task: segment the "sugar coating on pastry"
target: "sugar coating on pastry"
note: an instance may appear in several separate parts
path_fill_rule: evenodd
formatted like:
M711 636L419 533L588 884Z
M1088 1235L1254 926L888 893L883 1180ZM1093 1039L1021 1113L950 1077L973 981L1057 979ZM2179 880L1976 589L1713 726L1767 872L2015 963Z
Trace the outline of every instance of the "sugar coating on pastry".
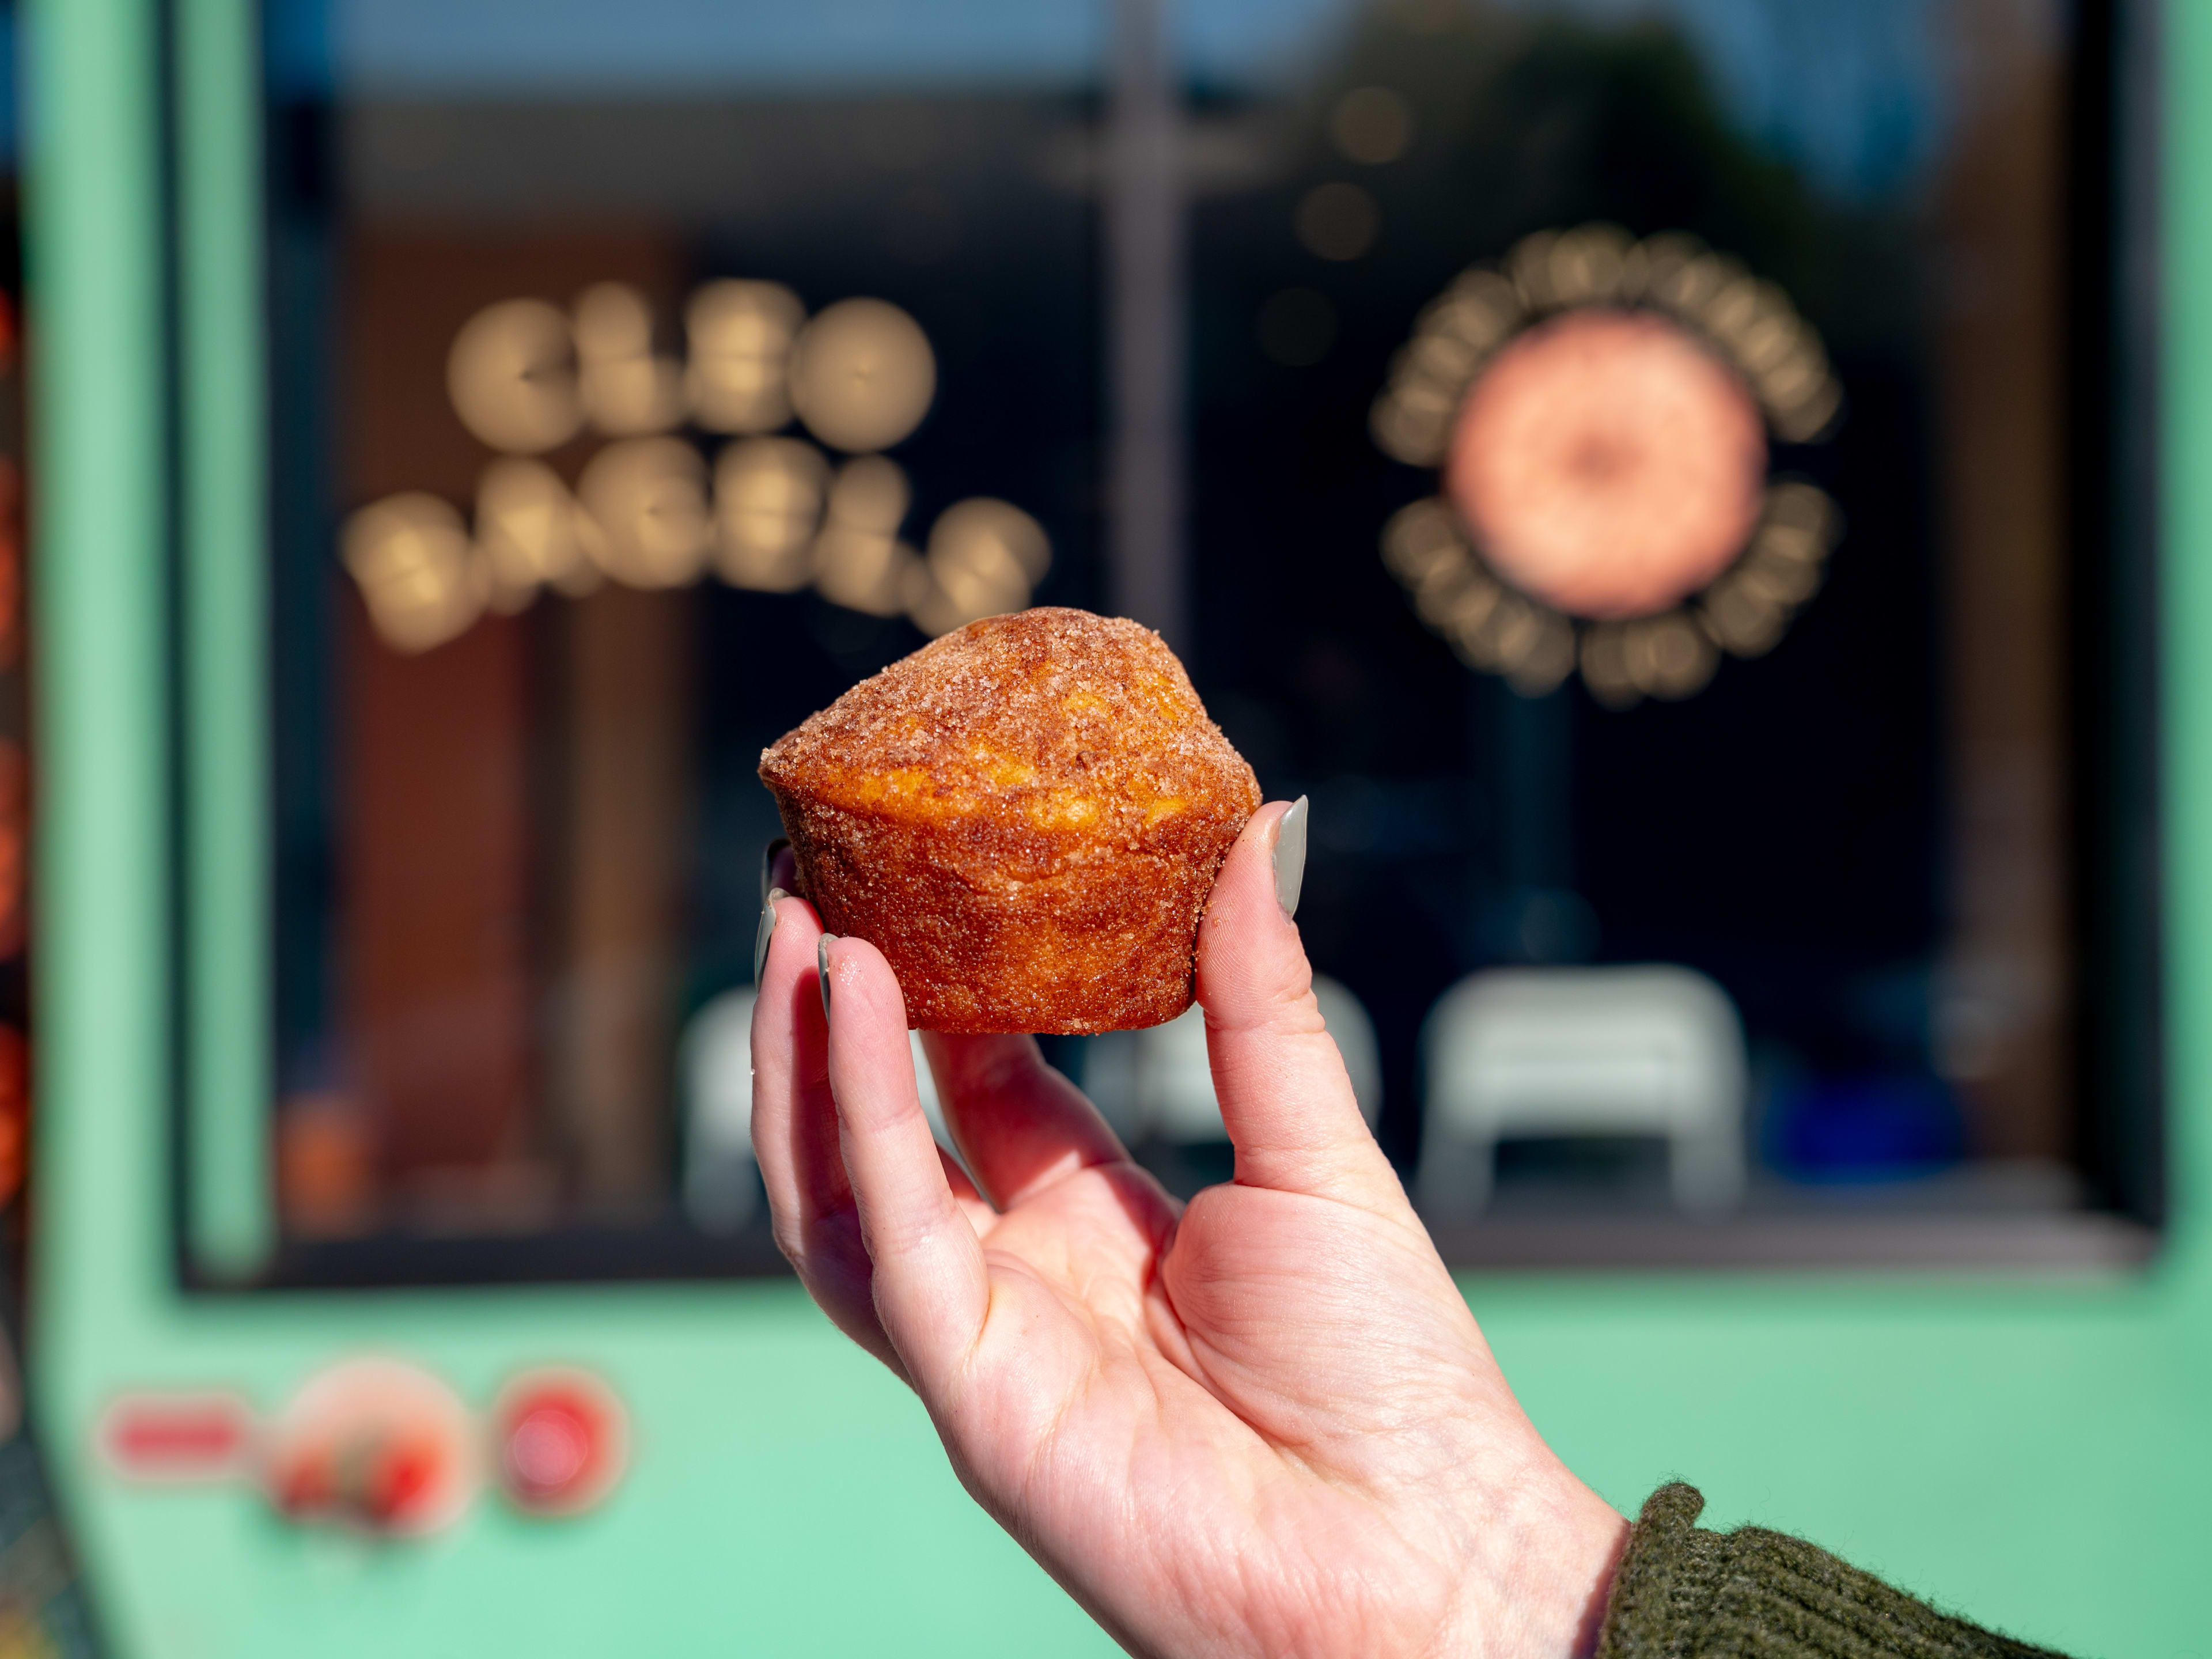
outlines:
M775 795L796 859L799 884L830 931L875 943L898 976L912 1026L951 1032L1097 1032L1158 1024L1190 1006L1196 929L1222 859L1261 800L1255 774L1206 714L1180 662L1154 633L1133 622L1050 606L981 620L939 639L856 686L763 752L759 775Z

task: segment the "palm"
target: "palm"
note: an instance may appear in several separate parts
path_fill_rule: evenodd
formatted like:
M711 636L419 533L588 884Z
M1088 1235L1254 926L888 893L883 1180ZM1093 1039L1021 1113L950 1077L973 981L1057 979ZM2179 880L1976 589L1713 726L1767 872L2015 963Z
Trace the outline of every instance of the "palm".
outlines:
M939 1419L964 1480L990 1510L1035 1535L1048 1563L1096 1564L1089 1572L1064 1575L1096 1609L1130 1601L1211 1648L1240 1636L1273 1653L1290 1616L1332 1577L1371 1577L1357 1558L1381 1541L1394 1547L1393 1579L1403 1567L1404 1541L1376 1538L1374 1494L1358 1481L1370 1470L1339 1465L1326 1443L1337 1434L1328 1402L1310 1397L1316 1372L1300 1361L1333 1334L1311 1313L1328 1300L1326 1286L1266 1276L1266 1263L1304 1260L1345 1218L1284 1212L1268 1195L1226 1188L1176 1228L1171 1203L1127 1164L1082 1171L995 1220L981 1236L991 1279L991 1311L964 1387ZM1394 1607L1340 1608L1372 1638L1389 1621L1438 1624L1450 1576L1436 1573L1419 1595L1395 1592ZM1118 1549L1100 1532L1131 1513L1158 1517L1137 1551ZM1231 1549L1243 1567L1225 1594L1189 1566ZM1351 1651L1341 1630L1314 1630L1313 1651ZM1389 1650L1416 1651L1419 1642L1391 1642Z
M778 924L756 1030L756 1137L782 1245L830 1316L917 1388L967 1487L1128 1647L1158 1653L1562 1652L1585 1620L1589 1559L1608 1560L1622 1523L1560 1468L1516 1406L1462 1299L1358 1115L1285 925L1296 979L1246 997L1253 920L1282 915L1242 843L1218 883L1199 957L1218 1091L1238 1156L1236 1182L1205 1190L1183 1211L1134 1164L1084 1098L1022 1038L928 1038L945 1115L976 1181L931 1148L908 1064L902 1001L879 957L857 940L838 945L832 1041L805 967L815 940ZM1564 1577L1527 1571L1533 1534L1579 1545Z

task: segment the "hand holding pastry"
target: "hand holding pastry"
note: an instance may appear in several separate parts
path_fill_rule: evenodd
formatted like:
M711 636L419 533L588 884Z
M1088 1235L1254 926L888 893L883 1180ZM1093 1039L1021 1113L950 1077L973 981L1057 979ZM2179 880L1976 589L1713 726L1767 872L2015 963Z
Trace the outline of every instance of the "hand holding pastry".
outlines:
M1237 1176L1180 1207L1129 1158L1093 1108L1022 1036L927 1036L925 1044L970 1182L936 1147L916 1097L901 988L878 948L859 939L828 939L805 900L775 899L754 1028L755 1140L781 1245L830 1316L917 1390L967 1488L1127 1648L1147 1655L1568 1654L1589 1649L1626 1523L1560 1465L1518 1407L1457 1290L1364 1124L1310 991L1310 972L1285 902L1297 876L1273 867L1285 807L1252 817L1222 864L1197 936L1196 982Z

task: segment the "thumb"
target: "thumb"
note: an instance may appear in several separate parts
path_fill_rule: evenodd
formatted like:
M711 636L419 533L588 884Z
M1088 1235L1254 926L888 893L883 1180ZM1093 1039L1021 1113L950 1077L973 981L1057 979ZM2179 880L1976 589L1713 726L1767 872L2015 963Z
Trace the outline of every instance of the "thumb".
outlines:
M1284 896L1294 906L1303 865L1305 803L1269 805L1253 816L1223 863L1200 928L1196 959L1197 994L1204 1008L1212 1078L1225 1126L1235 1149L1237 1182L1342 1200L1371 1210L1402 1211L1407 1200L1361 1115L1339 1050L1327 1030L1312 990L1312 971Z

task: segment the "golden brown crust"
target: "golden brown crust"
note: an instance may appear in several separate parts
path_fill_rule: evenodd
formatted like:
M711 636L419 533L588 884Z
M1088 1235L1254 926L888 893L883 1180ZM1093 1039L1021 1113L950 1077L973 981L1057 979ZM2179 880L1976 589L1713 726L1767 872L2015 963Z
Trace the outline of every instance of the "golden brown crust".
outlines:
M874 942L898 975L913 1026L946 1031L1096 1032L1160 1024L1189 1006L1196 927L1223 856L1261 800L1255 775L1206 715L1181 665L1155 634L1133 623L1057 607L981 620L939 640L850 690L764 751L759 774L776 798L805 894L830 931Z

